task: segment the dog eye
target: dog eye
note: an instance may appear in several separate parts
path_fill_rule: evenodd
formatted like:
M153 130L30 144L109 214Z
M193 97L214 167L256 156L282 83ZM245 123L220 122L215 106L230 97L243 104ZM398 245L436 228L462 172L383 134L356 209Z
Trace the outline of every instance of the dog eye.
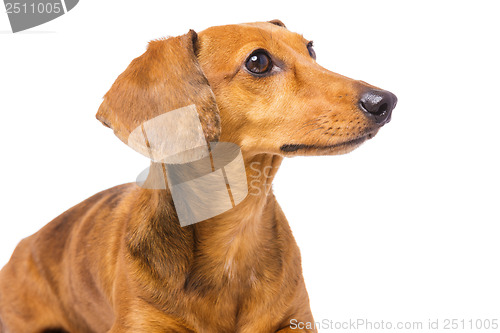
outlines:
M314 59L316 59L316 54L313 47L313 43L314 42L310 41L307 46L308 51L310 56Z
M251 54L248 58L246 62L246 68L251 72L257 74L263 74L269 72L272 68L272 62L268 54L261 50L258 50Z

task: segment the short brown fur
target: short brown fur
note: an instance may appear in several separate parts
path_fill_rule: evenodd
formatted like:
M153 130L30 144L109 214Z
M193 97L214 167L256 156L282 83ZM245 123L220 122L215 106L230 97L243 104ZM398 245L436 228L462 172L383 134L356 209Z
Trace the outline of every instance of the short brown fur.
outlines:
M165 110L196 103L208 142L217 140L235 143L241 147L253 193L235 208L211 219L185 227L180 227L169 190L144 190L133 183L118 186L97 194L65 212L35 234L21 241L8 264L0 271L0 333L42 332L60 328L69 332L238 332L243 333L276 332L307 332L290 328L290 320L314 322L302 274L300 253L287 221L272 192L271 184L283 157L297 155L328 155L346 153L376 134L379 127L357 107L360 94L371 86L331 72L318 65L309 55L306 39L290 31L279 20L269 22L212 27L202 32L152 42L144 55L135 60L117 80L106 96L97 117L113 130L123 142L137 125ZM270 76L256 77L244 69L245 60L252 51L259 48L267 49L281 69ZM287 145L302 145L296 151L287 151ZM163 166L152 163L153 170Z

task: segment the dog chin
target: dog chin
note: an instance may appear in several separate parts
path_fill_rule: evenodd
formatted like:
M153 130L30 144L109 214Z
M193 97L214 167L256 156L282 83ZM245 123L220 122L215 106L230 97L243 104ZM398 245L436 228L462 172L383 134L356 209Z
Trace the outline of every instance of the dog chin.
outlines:
M312 145L304 144L283 144L280 148L281 155L286 157L301 156L312 156L335 155L340 155L348 153L356 149L366 141L374 137L377 132L373 132L353 139L343 142L336 143L331 145L324 145L316 144Z

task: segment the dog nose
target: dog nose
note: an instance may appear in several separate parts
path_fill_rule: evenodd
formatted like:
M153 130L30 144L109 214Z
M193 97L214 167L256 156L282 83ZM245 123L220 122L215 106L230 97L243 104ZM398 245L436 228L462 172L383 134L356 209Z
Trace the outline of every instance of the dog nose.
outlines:
M359 102L360 108L364 111L370 114L374 119L377 124L383 125L389 122L391 118L391 114L397 103L397 97L392 93L388 91L378 90L370 90L362 94Z

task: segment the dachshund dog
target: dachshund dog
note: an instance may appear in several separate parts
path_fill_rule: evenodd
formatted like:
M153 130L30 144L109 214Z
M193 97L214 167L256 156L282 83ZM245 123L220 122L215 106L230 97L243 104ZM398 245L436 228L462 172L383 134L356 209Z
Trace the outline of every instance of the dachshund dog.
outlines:
M240 147L247 176L261 191L253 191L232 209L198 223L182 227L175 209L170 189L146 189L134 183L121 185L99 193L63 213L36 233L20 242L7 265L0 271L0 333L52 332L215 332L265 333L272 332L316 332L315 328L295 329L290 322L314 323L302 274L300 253L287 221L274 196L270 185L284 157L303 155L330 155L348 153L373 136L389 119L398 99L392 93L329 71L317 64L312 42L288 30L280 20L211 27L198 34L191 30L185 35L152 41L144 54L134 60L112 85L97 113L97 118L125 142L134 128L163 112L195 104L206 142L230 142ZM151 170L161 172L164 164L152 161Z

